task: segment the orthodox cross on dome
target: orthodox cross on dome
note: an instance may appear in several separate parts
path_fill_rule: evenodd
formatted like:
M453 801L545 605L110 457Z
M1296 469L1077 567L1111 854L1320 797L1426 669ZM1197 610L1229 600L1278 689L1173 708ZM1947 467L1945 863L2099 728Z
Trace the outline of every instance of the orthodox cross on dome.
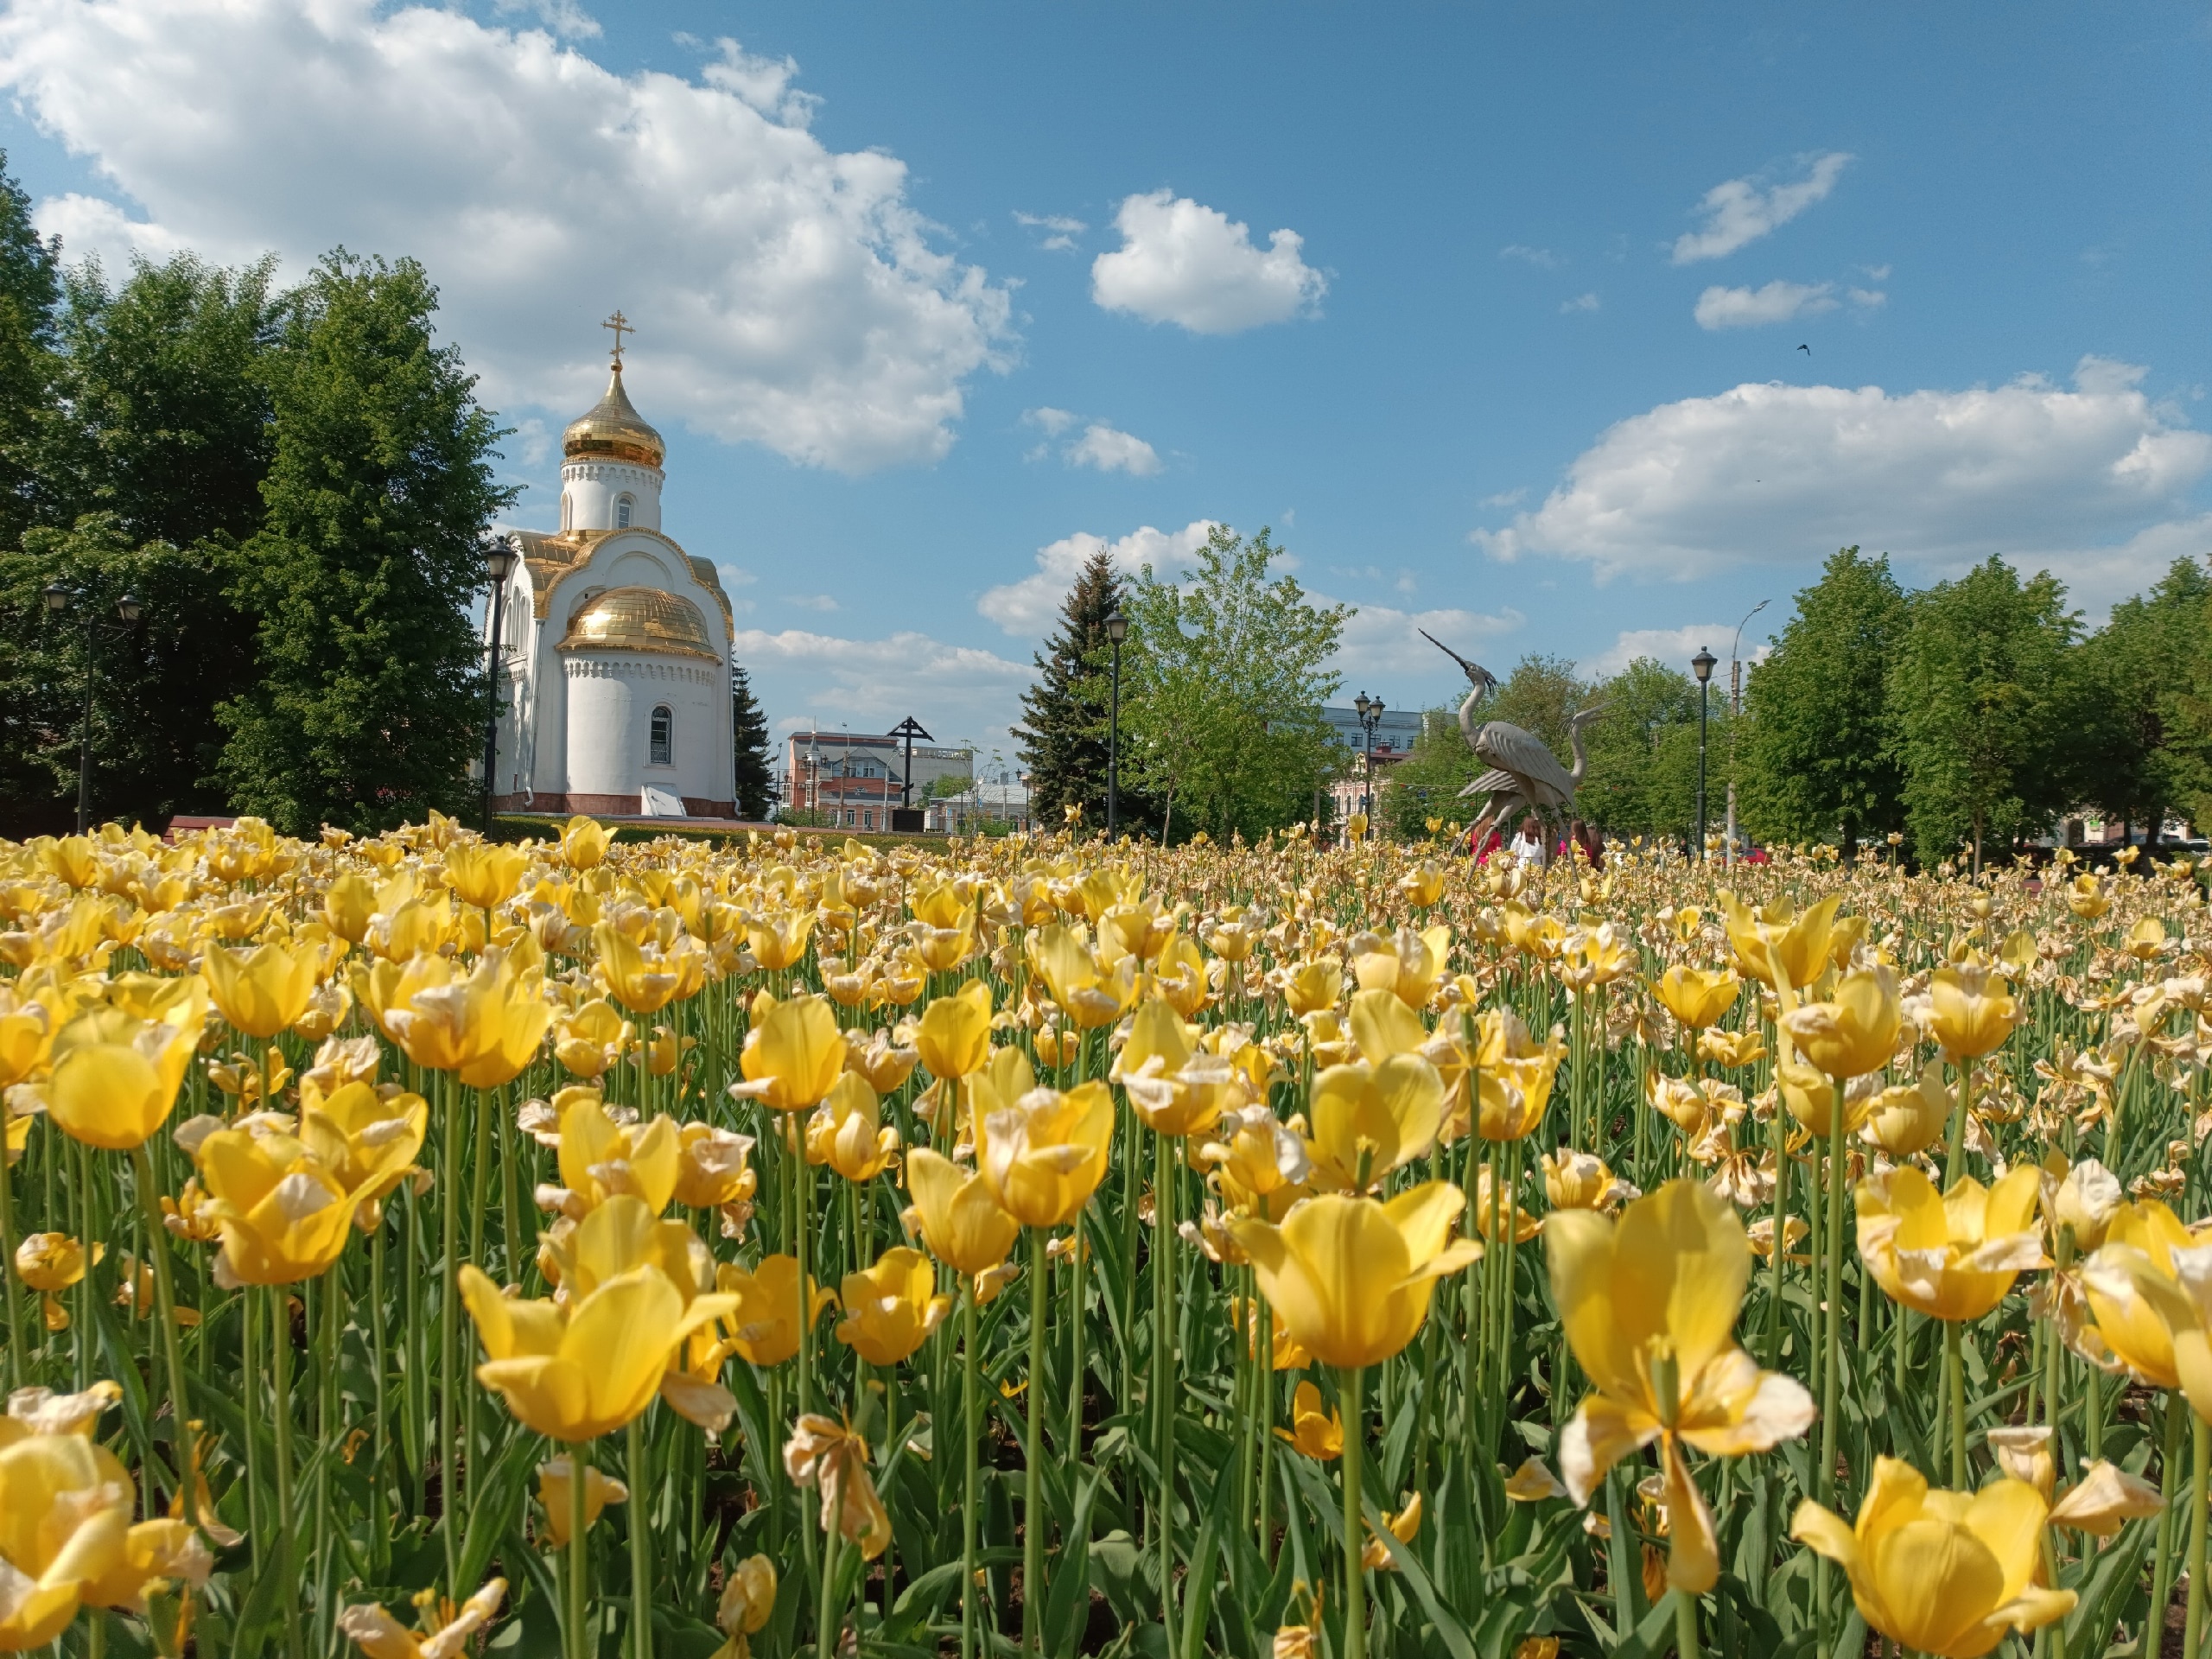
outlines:
M626 333L632 334L636 332L619 308L601 326L614 332L615 341L613 350L613 365L620 370L623 351L622 337Z

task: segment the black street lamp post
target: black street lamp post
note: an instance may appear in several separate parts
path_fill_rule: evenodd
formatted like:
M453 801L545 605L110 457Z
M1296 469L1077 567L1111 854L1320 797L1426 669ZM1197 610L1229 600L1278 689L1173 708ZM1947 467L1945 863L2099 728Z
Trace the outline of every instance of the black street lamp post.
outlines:
M1107 792L1107 827L1109 842L1118 836L1118 717L1122 646L1128 632L1128 622L1116 601L1103 620L1104 629L1112 647L1111 683L1109 709L1109 748Z
M1707 709L1710 677L1718 659L1703 645L1690 664L1700 687L1700 741L1698 779L1696 797L1696 856L1700 861L1706 858Z
M57 579L41 590L48 613L58 618L74 601L81 606L84 620L84 699L80 726L79 781L75 824L77 835L87 834L90 825L89 782L96 683L95 676L96 627L99 613L86 590L73 589ZM143 613L143 602L127 591L116 602L117 613L124 626L136 626Z
M488 838L493 830L493 798L495 795L505 594L519 556L512 537L494 534L484 544L485 567L491 590L488 637L487 697L484 766L485 787L483 830Z
M1355 709L1364 735L1363 750L1364 759L1361 812L1364 815L1371 814L1373 747L1375 734L1386 705L1381 698L1370 700L1363 690L1355 699Z

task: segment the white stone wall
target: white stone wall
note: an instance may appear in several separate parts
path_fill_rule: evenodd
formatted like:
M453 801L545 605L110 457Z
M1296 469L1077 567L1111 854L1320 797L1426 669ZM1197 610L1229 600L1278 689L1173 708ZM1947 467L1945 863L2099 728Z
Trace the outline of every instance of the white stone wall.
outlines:
M726 671L703 659L627 652L563 652L567 697L568 793L636 796L649 783L683 797L726 800L730 795L729 698ZM670 708L673 720L671 765L654 766L648 759L651 711L661 704Z
M563 530L607 530L620 527L659 531L661 524L660 497L664 474L660 470L639 465L601 459L569 461L563 465ZM618 526L618 503L625 494L632 499L632 515L628 526Z

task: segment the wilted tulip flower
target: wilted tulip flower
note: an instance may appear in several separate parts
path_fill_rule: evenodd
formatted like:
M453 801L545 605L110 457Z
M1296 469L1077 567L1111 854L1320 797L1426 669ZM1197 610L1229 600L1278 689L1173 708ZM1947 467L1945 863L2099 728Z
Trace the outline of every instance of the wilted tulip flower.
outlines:
M413 1630L403 1626L380 1605L363 1603L349 1606L339 1616L338 1627L370 1659L447 1659L467 1651L474 1635L490 1623L505 1595L506 1580L495 1577L471 1596L448 1618L442 1618L435 1598L424 1625Z
M764 1628L773 1612L778 1581L774 1563L765 1554L756 1554L737 1563L725 1583L717 1605L716 1624L728 1639L710 1659L749 1659L749 1637Z

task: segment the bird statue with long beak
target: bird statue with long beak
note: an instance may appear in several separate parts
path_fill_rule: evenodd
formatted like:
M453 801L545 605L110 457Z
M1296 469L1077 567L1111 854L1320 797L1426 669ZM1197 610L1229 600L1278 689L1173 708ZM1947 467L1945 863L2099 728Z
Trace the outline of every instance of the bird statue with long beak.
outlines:
M1459 792L1463 798L1484 794L1490 798L1471 835L1470 847L1479 849L1488 830L1519 813L1534 813L1543 817L1569 815L1588 766L1581 728L1609 705L1600 702L1577 711L1568 721L1573 767L1565 769L1541 740L1522 728L1496 719L1478 723L1477 712L1483 700L1497 690L1499 682L1489 670L1452 651L1423 630L1422 636L1453 658L1465 672L1472 688L1459 709L1459 724L1470 750L1491 767Z

